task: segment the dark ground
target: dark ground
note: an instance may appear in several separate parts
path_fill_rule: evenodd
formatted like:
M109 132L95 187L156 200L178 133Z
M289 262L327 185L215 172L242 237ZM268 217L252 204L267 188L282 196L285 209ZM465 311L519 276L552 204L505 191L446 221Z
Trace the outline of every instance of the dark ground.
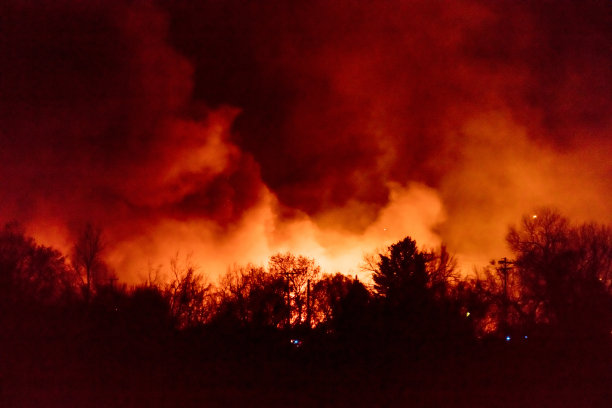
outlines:
M58 326L50 322L5 330L2 339L0 367L0 407L11 407L292 407L319 406L344 407L612 407L612 371L610 342L584 341L576 344L540 339L519 342L498 340L464 342L460 345L452 342L361 342L354 338L341 339L312 333L300 347L291 346L287 333L227 333L198 330L130 334L122 330L84 329L77 325Z

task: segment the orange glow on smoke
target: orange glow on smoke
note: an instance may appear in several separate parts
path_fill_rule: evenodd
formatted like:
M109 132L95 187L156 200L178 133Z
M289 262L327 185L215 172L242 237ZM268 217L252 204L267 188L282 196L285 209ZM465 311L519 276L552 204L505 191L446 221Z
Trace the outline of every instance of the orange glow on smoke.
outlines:
M198 8L184 2L111 4L103 1L87 6L68 0L44 9L21 4L12 5L23 20L3 26L8 40L0 43L0 94L2 149L0 153L0 215L3 221L19 220L41 241L68 252L80 225L90 221L102 226L108 243L107 260L123 280L135 283L145 276L150 265L165 265L179 251L213 279L234 264L265 264L272 253L289 251L315 258L325 271L358 274L363 255L383 248L409 234L426 249L445 243L456 254L464 273L508 253L504 238L508 226L534 207L553 206L577 221L610 222L612 101L609 5L540 4L536 2L422 1L371 3L318 2L273 8L241 3L226 14L226 7Z

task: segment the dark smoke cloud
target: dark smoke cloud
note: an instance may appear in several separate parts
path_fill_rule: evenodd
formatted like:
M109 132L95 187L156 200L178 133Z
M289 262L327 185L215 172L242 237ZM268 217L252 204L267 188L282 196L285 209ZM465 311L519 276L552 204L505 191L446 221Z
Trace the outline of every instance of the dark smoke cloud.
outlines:
M125 233L129 233L134 218L155 217L167 214L178 217L213 217L225 223L234 221L258 196L258 165L226 142L228 128L237 111L233 109L219 109L213 112L191 100L193 66L166 42L168 19L166 14L148 3L78 2L47 2L44 6L16 2L5 6L1 55L2 133L3 213L17 218L58 217L68 221L94 219L103 224L119 225L129 221Z
M343 252L359 258L358 248L379 246L406 233L419 234L430 245L442 240L470 261L502 253L504 230L524 212L540 205L554 205L579 218L610 220L612 99L612 3L604 1L571 2L399 1L346 2L342 1L247 2L239 1L84 2L64 0L34 5L14 0L2 6L0 56L1 217L22 220L49 241L69 243L71 231L88 219L104 225L115 246L110 258L118 268L131 268L184 246L217 259L211 268L266 255L275 249L304 249L323 258L336 258Z
M234 127L242 147L255 155L262 167L263 178L288 205L313 213L356 199L383 205L388 197L384 182L418 180L437 187L453 166L454 153L447 145L462 142L448 139L447 131L460 129L465 120L484 111L502 110L528 129L530 139L556 148L571 148L580 143L604 143L609 136L612 86L610 64L610 4L606 2L381 2L269 2L264 5L239 2L209 2L195 13L188 2L173 6L172 37L177 47L196 61L196 95L212 103L227 102L244 108Z

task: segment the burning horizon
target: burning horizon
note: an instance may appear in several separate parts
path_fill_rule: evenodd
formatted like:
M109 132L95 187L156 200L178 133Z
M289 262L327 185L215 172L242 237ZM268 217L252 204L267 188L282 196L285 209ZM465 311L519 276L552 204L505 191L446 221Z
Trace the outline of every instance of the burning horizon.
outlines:
M358 274L362 256L409 235L425 248L446 243L466 270L508 253L503 239L508 226L536 207L553 206L578 221L612 222L609 200L612 189L612 65L612 4L602 1L525 4L465 0L458 2L417 1L365 2L270 2L262 5L237 2L81 2L69 0L31 5L14 0L3 6L3 32L0 47L0 137L2 141L0 172L0 219L21 221L38 240L67 251L79 226L88 221L103 226L108 244L107 261L128 283L140 280L149 265L166 264L173 253L190 254L200 269L215 278L233 264L264 263L273 253L289 251L315 258L325 271Z

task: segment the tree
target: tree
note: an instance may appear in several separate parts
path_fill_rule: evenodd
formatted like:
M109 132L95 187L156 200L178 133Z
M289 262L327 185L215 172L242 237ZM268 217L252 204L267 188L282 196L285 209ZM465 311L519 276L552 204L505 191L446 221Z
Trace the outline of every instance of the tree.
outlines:
M374 290L381 308L387 332L400 339L407 336L412 340L434 337L440 338L459 333L467 334L469 326L465 321L465 308L455 290L457 278L454 269L455 261L443 245L439 251L422 251L418 249L416 242L408 236L402 240L392 245L384 252L378 255L378 261L374 264L371 258L368 264L373 269Z
M409 237L407 237L402 240L390 246L386 252L379 255L379 260L373 273L372 278L374 282L374 290L378 296L385 299L385 303L393 307L403 304L412 299L424 296L428 282L427 263L430 257L426 253L419 251L414 240Z
M286 286L283 278L269 273L263 268L250 265L244 267L237 267L230 269L222 279L217 293L218 301L216 320L228 322L232 321L242 326L263 327L280 327L286 319L287 313L286 295L285 290Z
M212 312L213 308L212 285L208 283L203 275L197 272L197 267L193 265L188 256L183 266L179 261L178 252L170 261L171 279L164 290L169 301L170 313L176 319L177 323L180 328L191 327L206 322Z
M500 309L495 307L497 304L498 286L496 282L490 279L494 276L488 269L485 269L486 279L481 279L478 275L475 277L467 277L460 279L452 289L451 296L455 301L459 308L458 312L469 331L469 334L481 337L489 334L498 329L499 318L498 313Z
M298 326L304 324L310 324L310 303L309 295L311 282L313 283L320 273L320 267L315 263L314 259L301 256L296 256L290 253L282 254L279 253L271 257L269 263L269 269L270 273L285 280L286 286L286 296L288 307L287 321L286 326Z
M340 273L332 275L326 274L313 285L312 296L313 320L315 324L319 323L323 323L332 325L334 320L342 314L342 302L349 292L352 282L350 278Z
M599 281L605 292L612 294L612 227L592 223L588 223L575 228L572 233L572 239L576 244L578 252L578 262L576 263L577 273L582 278L592 282Z
M439 298L444 298L448 293L459 280L456 271L456 260L453 255L449 253L445 245L441 245L439 251L430 251L425 254L426 260L426 270L428 278L427 286L432 290L433 294Z
M612 233L609 227L587 224L576 226L570 224L569 220L554 210L544 208L538 211L536 215L523 217L521 227L511 227L506 240L516 257L515 265L520 283L520 309L533 323L546 324L555 328L565 335L575 336L590 333L607 333L612 325L611 306L610 277L612 261Z
M313 289L313 309L316 322L322 324L338 333L353 333L360 330L367 331L372 322L371 315L370 293L363 284L357 278L353 279L340 273L333 275L326 275L316 283Z
M106 267L102 259L102 255L105 248L105 244L103 240L101 228L95 226L90 223L87 223L78 237L73 249L72 260L73 266L81 278L85 289L85 295L88 299L96 284L100 283L102 276L106 271Z
M51 304L72 293L74 280L66 264L65 259L61 253L53 248L37 244L33 238L27 236L21 227L15 223L5 224L0 233L0 299L4 302L23 304Z

